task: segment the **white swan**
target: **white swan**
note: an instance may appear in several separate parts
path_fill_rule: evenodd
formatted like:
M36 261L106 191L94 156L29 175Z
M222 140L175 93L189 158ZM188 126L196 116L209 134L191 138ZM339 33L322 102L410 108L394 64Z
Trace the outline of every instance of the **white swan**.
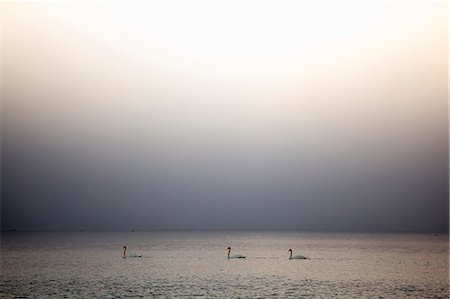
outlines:
M231 256L230 257L231 247L229 247L227 248L228 252L228 256L227 254L228 259L232 259L231 258L235 259L240 258L238 259L242 258L246 258L245 256L238 254Z
M133 258L141 258L142 256L143 255L139 255L134 253L127 254L128 249L126 244L125 246L124 244L123 249L123 258L128 258L126 257Z
M289 259L308 259L307 257L302 255L298 255L292 256L292 249L290 249L287 251L291 254L290 255Z

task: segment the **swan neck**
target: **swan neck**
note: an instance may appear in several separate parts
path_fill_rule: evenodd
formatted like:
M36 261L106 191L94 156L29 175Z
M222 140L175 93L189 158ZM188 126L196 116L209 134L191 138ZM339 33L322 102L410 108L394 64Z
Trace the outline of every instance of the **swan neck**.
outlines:
M292 258L292 251L290 251L290 257L288 258Z
M126 257L127 249L128 248L124 247L123 256L124 257Z
M227 257L230 258L230 255L231 249L228 249L228 253Z

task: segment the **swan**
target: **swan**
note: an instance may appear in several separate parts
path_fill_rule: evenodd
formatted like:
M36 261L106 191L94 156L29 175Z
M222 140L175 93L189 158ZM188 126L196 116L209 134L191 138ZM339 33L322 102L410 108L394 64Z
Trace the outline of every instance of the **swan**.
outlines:
M287 251L291 254L290 255L289 259L307 259L307 257L302 255L298 255L292 256L292 249L290 249Z
M123 258L128 258L126 257L133 258L141 258L142 256L143 255L139 255L134 253L127 254L128 249L127 245L124 245L123 248Z
M232 259L231 258L235 259L246 258L245 256L238 254L231 256L230 257L231 247L229 247L227 248L228 252L228 256L227 254L228 259Z

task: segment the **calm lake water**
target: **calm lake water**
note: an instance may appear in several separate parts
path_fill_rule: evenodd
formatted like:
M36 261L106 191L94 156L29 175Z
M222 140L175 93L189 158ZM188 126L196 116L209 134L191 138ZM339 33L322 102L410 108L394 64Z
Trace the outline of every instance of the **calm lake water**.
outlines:
M32 297L85 298L96 297L109 298L132 297L207 297L234 298L238 297L317 298L343 297L348 298L402 298L406 297L427 298L449 298L449 243L448 234L382 234L338 233L210 231L204 232L140 232L3 232L1 236L1 275L0 298L23 298ZM130 252L142 254L142 258L122 258L122 247L126 243ZM227 260L227 246L232 246L232 254L246 254L246 259ZM308 260L289 260L288 251L291 247L295 253L309 256Z

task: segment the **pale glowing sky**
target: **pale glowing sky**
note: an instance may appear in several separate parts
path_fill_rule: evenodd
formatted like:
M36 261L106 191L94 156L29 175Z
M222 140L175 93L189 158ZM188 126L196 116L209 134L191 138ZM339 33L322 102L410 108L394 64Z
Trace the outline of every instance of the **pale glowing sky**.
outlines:
M448 230L448 151L447 56L448 2L218 2L106 2L4 2L2 8L2 227L33 228L134 228L255 229Z

